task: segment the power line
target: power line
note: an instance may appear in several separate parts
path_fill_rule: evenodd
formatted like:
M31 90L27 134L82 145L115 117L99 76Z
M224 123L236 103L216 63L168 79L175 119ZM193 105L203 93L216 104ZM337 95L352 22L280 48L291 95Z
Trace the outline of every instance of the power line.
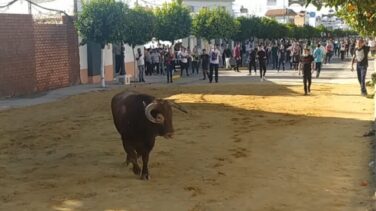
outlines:
M36 7L38 7L42 9L50 11L57 12L61 14L63 14L69 18L69 19L73 21L73 20L65 11L54 9L48 8L40 5L30 0L24 0L27 2L32 5ZM12 5L18 1L20 0L14 0L12 1L7 4L3 6L0 6L0 9L5 8L6 8Z
M5 5L1 6L0 5L0 9L9 7L10 6L17 2L19 0L14 0L10 2Z

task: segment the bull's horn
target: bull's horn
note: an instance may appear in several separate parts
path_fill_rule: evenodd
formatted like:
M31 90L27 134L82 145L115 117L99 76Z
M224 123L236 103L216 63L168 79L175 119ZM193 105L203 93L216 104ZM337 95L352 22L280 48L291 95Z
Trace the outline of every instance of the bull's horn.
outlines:
M185 113L187 113L189 112L180 105L175 103L176 102L168 101L171 106Z
M162 114L158 114L157 117L158 118L154 118L151 113L154 109L155 110L158 104L159 103L154 102L150 103L150 104L146 106L145 111L146 118L151 122L157 124L163 124L164 122L164 116Z

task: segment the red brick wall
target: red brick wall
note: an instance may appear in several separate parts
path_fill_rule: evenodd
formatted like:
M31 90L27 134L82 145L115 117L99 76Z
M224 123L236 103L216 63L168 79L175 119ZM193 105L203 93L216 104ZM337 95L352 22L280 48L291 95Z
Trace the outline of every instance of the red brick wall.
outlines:
M70 69L69 78L70 85L74 85L79 84L81 83L80 76L80 69L79 46L78 35L72 20L65 16L64 15L63 20L63 21L66 25L67 41L69 43L68 48L68 57Z
M80 83L80 73L78 49L78 38L72 23L66 20L64 24L34 24L31 15L7 14L0 14L0 96L11 96L27 94L37 91L44 91L74 85Z
M36 72L37 90L41 91L63 87L69 85L69 74L70 70L69 66L68 49L67 42L66 25L54 25L36 24L34 26L35 50Z
M33 29L33 22L30 15L22 15L0 14L0 96L12 96L24 94L29 94L36 91L35 70L35 51Z

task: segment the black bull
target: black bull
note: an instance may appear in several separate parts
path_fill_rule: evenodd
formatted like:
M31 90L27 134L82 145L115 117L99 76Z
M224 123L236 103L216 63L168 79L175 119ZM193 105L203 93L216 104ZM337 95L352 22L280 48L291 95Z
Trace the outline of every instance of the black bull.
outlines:
M148 167L149 155L154 146L156 136L162 136L166 138L172 138L173 133L172 106L186 113L186 111L181 106L162 99L157 99L154 97L149 95L132 92L125 92L115 95L112 99L111 106L114 123L117 130L121 136L123 146L127 156L126 159L126 164L133 163L133 172L137 175L141 175L141 179L148 180L149 176ZM137 161L138 157L142 157L143 166L142 167L142 172Z

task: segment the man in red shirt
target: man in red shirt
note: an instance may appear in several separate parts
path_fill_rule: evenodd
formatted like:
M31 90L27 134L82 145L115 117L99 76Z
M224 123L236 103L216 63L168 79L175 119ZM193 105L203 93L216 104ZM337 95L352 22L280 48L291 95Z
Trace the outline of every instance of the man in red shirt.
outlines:
M241 56L240 45L238 42L235 48L234 47L234 51L233 55L236 61L236 69L234 69L238 72L240 72L239 69L239 67L241 63Z

